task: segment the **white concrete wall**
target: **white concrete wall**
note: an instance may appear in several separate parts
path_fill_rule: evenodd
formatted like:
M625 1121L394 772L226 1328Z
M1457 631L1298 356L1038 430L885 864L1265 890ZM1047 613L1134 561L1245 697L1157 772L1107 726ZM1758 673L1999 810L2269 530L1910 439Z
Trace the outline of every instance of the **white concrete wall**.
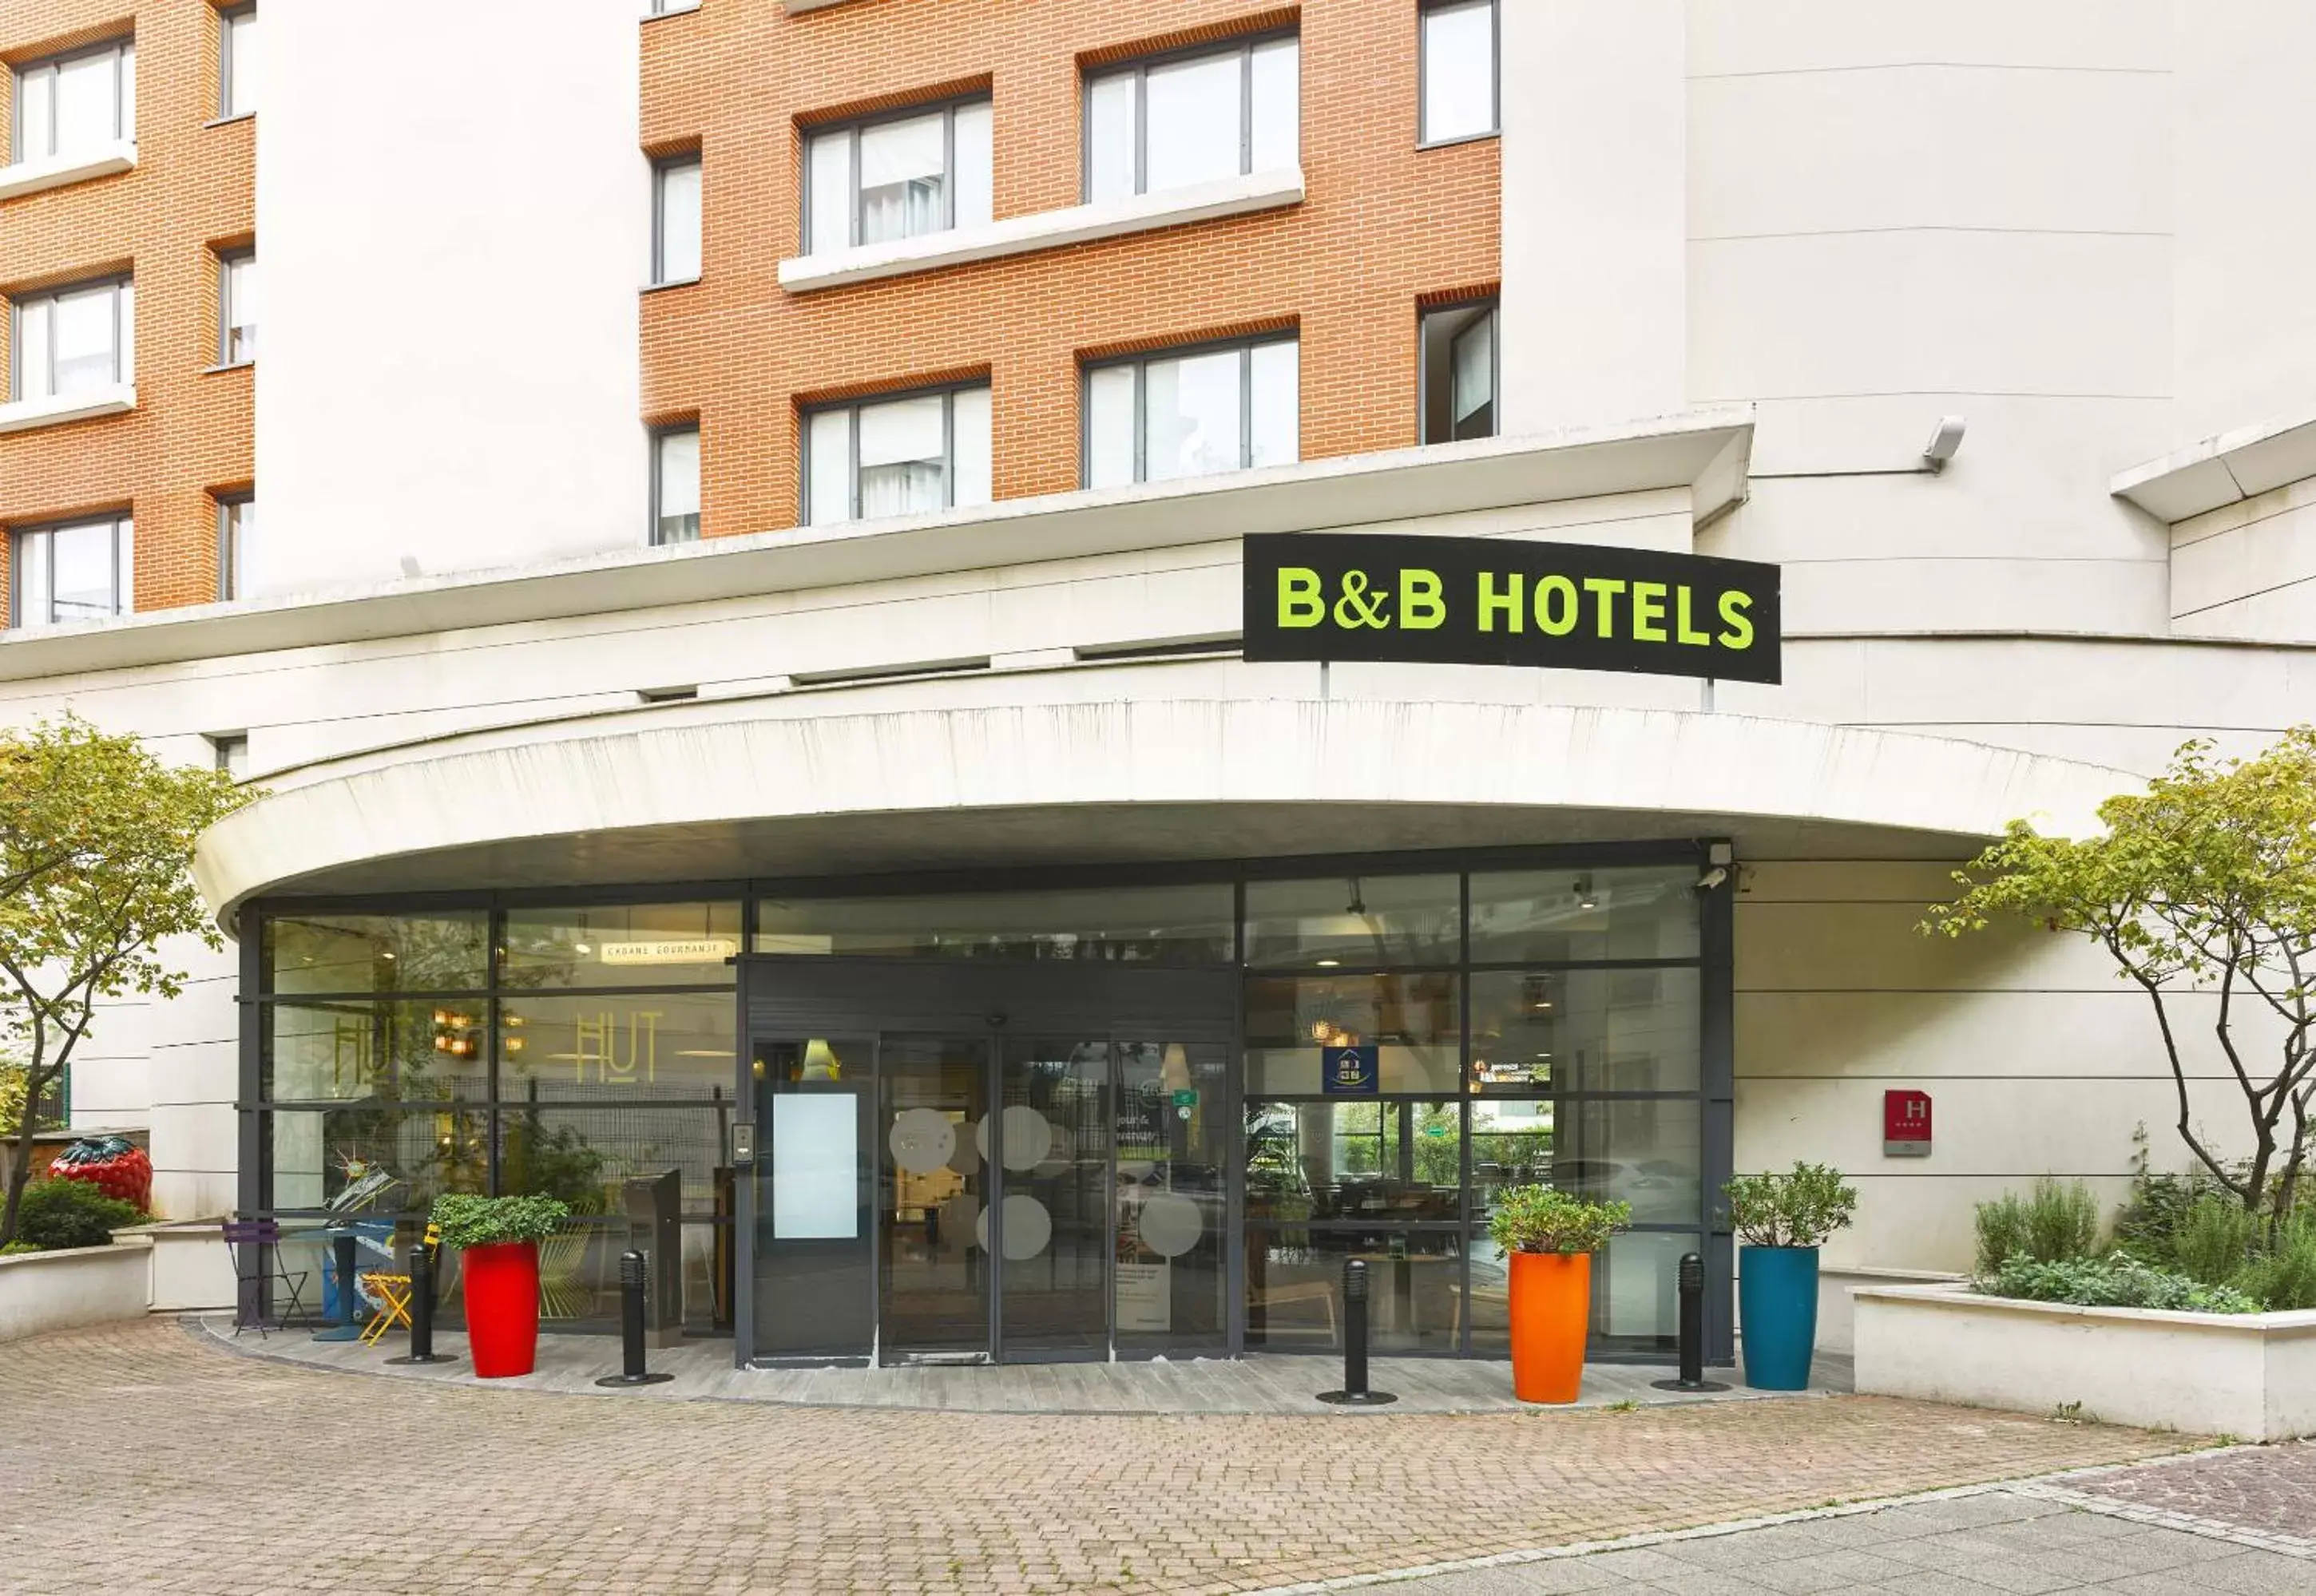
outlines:
M151 1242L142 1237L122 1237L105 1246L0 1257L0 1343L45 1332L144 1316L148 1305Z
M2304 480L2189 519L2171 527L2172 607L2177 628L2181 634L2316 642L2316 480Z
M638 0L507 0L462 12L454 40L435 14L379 0L331 0L268 12L269 70L257 180L258 233L265 272L265 345L256 388L257 473L264 540L254 571L254 591L277 594L396 575L406 558L430 574L644 542L647 474L639 406L637 297L648 263L648 165L637 151Z

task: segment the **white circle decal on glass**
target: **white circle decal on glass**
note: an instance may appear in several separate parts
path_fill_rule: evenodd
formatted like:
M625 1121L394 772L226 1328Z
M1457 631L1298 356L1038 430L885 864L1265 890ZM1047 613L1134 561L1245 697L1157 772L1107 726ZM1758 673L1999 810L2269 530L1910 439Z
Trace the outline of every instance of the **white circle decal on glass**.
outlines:
M904 1173L923 1175L948 1165L956 1148L956 1126L940 1111L922 1107L905 1109L897 1113L888 1135L888 1145L896 1166Z
M1002 1218L1004 1229L1002 1256L1009 1261L1024 1261L1044 1253L1051 1240L1052 1222L1048 1211L1035 1197L1016 1194L1002 1199ZM985 1252L988 1248L988 1220L985 1210L975 1224L976 1241Z
M1186 1253L1198 1244L1203 1230L1202 1214L1194 1200L1175 1193L1159 1193L1146 1199L1139 1210L1138 1231L1142 1244L1151 1251L1170 1259Z
M1003 1167L1019 1173L1032 1170L1046 1160L1055 1145L1054 1127L1036 1109L1017 1104L1003 1110L1002 1127L1005 1142ZM990 1156L990 1122L985 1116L976 1129L975 1142L984 1159Z

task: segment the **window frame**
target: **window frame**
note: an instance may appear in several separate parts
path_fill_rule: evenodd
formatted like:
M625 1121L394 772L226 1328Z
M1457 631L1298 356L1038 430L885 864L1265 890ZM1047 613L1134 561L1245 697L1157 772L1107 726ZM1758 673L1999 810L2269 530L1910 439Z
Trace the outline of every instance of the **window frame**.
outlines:
M704 442L700 422L696 419L652 426L648 430L649 467L648 471L647 547L673 547L699 541L704 530ZM702 522L701 530L688 539L668 539L662 536L664 471L663 459L664 439L689 433L694 437L697 457L700 461L702 510L694 516Z
M134 513L125 508L118 511L10 528L7 532L9 558L8 627L13 630L66 624L55 616L55 560L52 542L57 534L94 528L109 528L112 533L107 543L111 560L112 607L109 616L75 619L118 618L134 613ZM40 619L26 619L23 548L25 540L37 536L50 540L41 563L47 581Z
M1239 464L1233 469L1252 470L1253 417L1252 351L1259 347L1283 342L1298 345L1296 397L1299 461L1301 372L1299 358L1300 326L1263 333L1206 340L1080 361L1080 490L1091 491L1092 424L1091 380L1097 371L1129 366L1136 371L1132 415L1134 474L1127 487L1147 485L1147 366L1154 362L1232 351L1240 352Z
M991 390L993 407L993 384L990 376L978 377L873 393L853 398L797 406L799 458L797 526L847 524L862 520L859 412L877 405L936 396L943 398L943 502L938 514L955 509L958 474L954 396L960 392ZM840 412L852 412L848 432L848 515L845 521L818 524L811 520L812 458L811 421L815 416ZM993 424L992 468L993 488L994 441Z
M798 128L799 256L826 255L865 246L860 243L863 228L860 149L861 133L875 127L940 114L943 117L943 226L914 237L930 237L957 230L958 178L956 115L960 109L975 105L989 105L993 126L993 93L984 89L928 100L862 116L804 124ZM848 238L843 244L823 248L812 237L814 191L812 146L815 140L841 133L848 135L851 201L848 210ZM993 132L992 180L993 191L995 157Z
M1421 151L1501 137L1503 108L1501 21L1504 0L1479 0L1490 8L1492 114L1488 129L1435 139L1427 137L1429 118L1429 19L1432 13L1474 2L1470 0L1417 0L1417 110L1416 148Z
M42 70L53 75L65 66L107 54L113 56L113 142L134 143L136 137L134 87L135 37L133 32L11 66L11 103L7 164L20 164L33 159L50 160L64 158L65 153L56 147L58 98L52 84L49 104L48 151L40 156L28 156L24 153L25 80Z
M1484 308L1493 325L1491 351L1491 404L1494 411L1492 430L1485 437L1502 437L1502 361L1501 297L1500 293L1418 305L1418 436L1422 447L1461 441L1452 437L1436 439L1424 436L1431 403L1430 377L1423 338L1424 324L1433 316L1462 310ZM1448 403L1451 434L1454 419L1453 406L1454 344L1478 324L1477 319L1450 337L1447 366L1450 386Z
M704 278L705 253L706 192L703 153L699 148L655 157L652 162L652 235L649 286L655 288L683 286L699 282ZM668 237L667 179L671 173L687 167L697 173L697 267L690 276L669 277L665 265Z
M258 10L256 0L246 0L242 4L220 6L216 13L218 29L218 90L217 120L233 120L255 115L257 108L254 102L246 109L236 110L234 66L236 25L246 20L254 27Z
M59 397L55 386L56 341L52 316L49 345L49 371L44 394L29 395L23 382L23 320L28 306L50 305L67 297L102 288L112 292L112 376L109 386L122 386L134 384L134 275L127 271L58 284L8 297L7 401Z
M254 510L256 497L254 488L218 493L213 496L217 512L218 550L218 601L227 602L245 597L245 536L252 528L241 525L240 511Z
M233 347L236 324L233 319L232 269L237 264L246 264L254 271L256 264L256 249L254 244L218 250L215 254L218 270L218 368L224 369L255 364L256 322L249 322L251 349L248 353L236 355Z
M1236 54L1240 58L1240 103L1239 176L1252 174L1254 111L1252 52L1260 46L1288 40L1296 42L1297 58L1296 120L1299 152L1301 126L1300 24L1290 24L1107 62L1081 71L1079 81L1080 111L1081 203L1093 203L1093 166L1092 90L1096 83L1131 75L1134 80L1135 173L1131 198L1146 197L1149 138L1146 76L1154 68Z

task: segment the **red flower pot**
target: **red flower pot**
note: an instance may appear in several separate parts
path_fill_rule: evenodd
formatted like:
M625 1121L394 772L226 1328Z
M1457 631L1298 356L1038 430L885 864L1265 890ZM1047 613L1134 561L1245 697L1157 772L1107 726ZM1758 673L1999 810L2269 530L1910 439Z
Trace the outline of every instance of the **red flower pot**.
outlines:
M503 1378L530 1374L535 1368L539 1317L539 1261L536 1243L526 1241L487 1245L465 1249L461 1258L469 1348L477 1378Z
M1580 1393L1589 1328L1590 1255L1525 1253L1510 1254L1510 1307L1511 1348L1516 1396L1523 1402L1565 1404L1576 1401Z

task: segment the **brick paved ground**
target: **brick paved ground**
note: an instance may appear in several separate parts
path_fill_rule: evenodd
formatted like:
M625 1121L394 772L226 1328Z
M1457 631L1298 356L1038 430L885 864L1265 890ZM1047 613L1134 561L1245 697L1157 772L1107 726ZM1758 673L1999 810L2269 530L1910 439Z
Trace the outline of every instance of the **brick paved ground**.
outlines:
M2238 1450L2152 1469L2104 1476L2080 1483L2083 1491L2120 1503L2316 1541L2316 1441Z
M1073 1416L822 1410L522 1393L326 1373L228 1354L166 1323L139 1323L33 1339L0 1349L0 1586L11 1591L602 1591L956 1592L1241 1590L1608 1537L2153 1455L2189 1445L2180 1438L1866 1397L1499 1415Z

